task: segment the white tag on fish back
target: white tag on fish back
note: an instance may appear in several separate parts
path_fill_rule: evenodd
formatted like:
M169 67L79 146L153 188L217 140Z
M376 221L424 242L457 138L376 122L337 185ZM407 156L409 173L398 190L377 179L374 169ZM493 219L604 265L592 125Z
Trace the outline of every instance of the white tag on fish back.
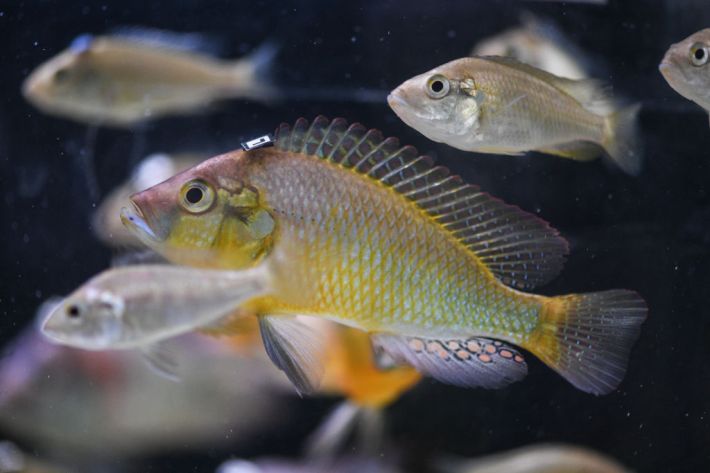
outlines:
M248 151L254 149L271 145L275 144L274 143L273 137L269 134L241 143L243 150Z

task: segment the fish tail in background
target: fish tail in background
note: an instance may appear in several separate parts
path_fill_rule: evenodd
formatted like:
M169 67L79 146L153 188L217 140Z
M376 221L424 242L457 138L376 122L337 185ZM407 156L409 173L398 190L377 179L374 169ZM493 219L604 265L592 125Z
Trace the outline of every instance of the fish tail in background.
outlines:
M375 454L380 451L382 445L384 430L384 419L382 409L360 406L350 401L346 400L337 405L316 430L307 440L305 450L308 458L326 458L336 456L343 447L348 437L355 431L357 435L356 439L358 452L364 455Z
M79 149L74 161L75 165L79 168L79 172L83 175L85 183L87 187L88 196L90 201L89 203L93 208L99 204L100 191L95 168L95 152L98 130L98 126L94 125L89 125L87 129L83 148Z
M530 341L523 346L564 377L578 389L597 395L608 394L616 388L623 378L632 346L639 336L641 323L646 319L647 309L646 303L636 292L628 290L609 290L600 292L553 297L547 299L540 317L540 324Z
M256 99L266 101L277 99L280 94L273 81L273 65L280 48L279 44L274 40L267 40L250 53L247 57L237 60L232 67L232 71L233 81L235 85L234 91L239 94L244 94Z
M639 175L642 165L642 149L638 127L638 114L641 108L641 104L635 104L616 111L605 118L604 136L602 145L613 160L627 173L633 175Z

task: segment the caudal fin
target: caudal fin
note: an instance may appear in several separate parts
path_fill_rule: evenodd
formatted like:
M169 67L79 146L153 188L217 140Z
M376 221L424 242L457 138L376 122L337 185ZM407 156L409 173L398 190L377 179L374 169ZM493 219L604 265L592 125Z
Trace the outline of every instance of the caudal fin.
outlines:
M274 61L279 51L279 44L272 40L269 40L260 45L247 56L235 62L232 70L233 86L233 92L255 99L265 101L270 101L278 99L279 92L273 81L273 69Z
M629 353L640 332L640 327L646 317L647 307L643 299L635 292L627 290L611 290L601 292L554 297L550 298L543 309L537 334L526 347L548 365L559 373L578 389L597 395L606 394L614 390L623 379L628 362Z
M642 150L637 121L641 105L637 104L621 109L611 114L606 117L604 139L602 145L613 161L627 173L633 175L638 175L642 167Z

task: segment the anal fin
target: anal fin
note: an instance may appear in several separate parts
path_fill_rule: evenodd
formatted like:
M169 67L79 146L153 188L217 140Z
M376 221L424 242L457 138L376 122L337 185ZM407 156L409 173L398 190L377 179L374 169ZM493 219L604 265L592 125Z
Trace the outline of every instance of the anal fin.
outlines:
M518 350L499 341L481 337L472 337L458 340L452 339L434 339L414 337L407 337L389 334L375 334L372 343L386 352L396 361L409 364L421 372L444 383L464 387L479 387L492 389L501 388L526 376L527 372L526 362Z
M548 154L580 161L589 161L598 158L603 152L603 148L595 143L583 141L576 141L574 142L566 143L538 150L537 151Z
M273 363L284 372L300 394L311 394L319 387L324 371L324 366L323 362L325 337L319 336L315 329L298 320L297 315L261 315L259 319L259 325L265 349Z

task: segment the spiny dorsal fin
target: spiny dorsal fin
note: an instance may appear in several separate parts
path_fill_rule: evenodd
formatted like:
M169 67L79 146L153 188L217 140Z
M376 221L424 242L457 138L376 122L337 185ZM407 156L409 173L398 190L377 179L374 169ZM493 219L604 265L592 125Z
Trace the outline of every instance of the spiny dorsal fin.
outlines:
M587 110L598 115L605 116L613 112L615 108L613 100L610 93L611 88L602 81L594 79L584 79L576 80L560 77L545 71L521 62L511 57L493 56L486 56L480 58L524 72L550 84L564 92L579 102Z
M298 119L292 127L283 123L275 132L276 147L281 150L315 156L352 170L380 182L398 192L418 206L474 253L503 283L515 288L531 288L546 283L557 275L561 269L568 250L567 242L543 220L480 191L477 186L464 183L459 176L453 175L444 166L435 166L431 158L419 155L416 149L410 146L400 147L397 138L384 138L378 130L370 130L357 123L350 125L342 118L331 120L319 115L310 125L306 119Z

